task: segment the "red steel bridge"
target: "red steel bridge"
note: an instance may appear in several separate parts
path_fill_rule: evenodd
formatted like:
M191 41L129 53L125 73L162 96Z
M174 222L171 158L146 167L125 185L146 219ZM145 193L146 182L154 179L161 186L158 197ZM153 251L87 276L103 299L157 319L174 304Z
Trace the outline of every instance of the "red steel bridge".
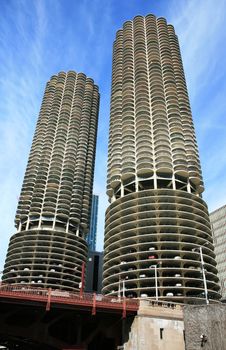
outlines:
M58 349L84 349L101 350L102 348L115 349L122 343L122 333L127 332L126 327L129 329L129 325L136 314L139 306L139 300L135 299L110 297L97 294L79 293L67 291L40 288L29 285L10 285L1 283L0 286L0 344L17 344L15 348L24 350L31 349L53 350ZM12 345L8 349L15 349Z

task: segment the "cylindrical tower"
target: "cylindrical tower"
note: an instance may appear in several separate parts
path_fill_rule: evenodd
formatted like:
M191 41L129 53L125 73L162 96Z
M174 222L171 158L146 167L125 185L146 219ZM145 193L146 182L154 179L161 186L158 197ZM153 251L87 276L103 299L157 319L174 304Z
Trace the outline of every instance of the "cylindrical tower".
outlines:
M103 293L117 295L120 281L125 280L126 295L133 297L156 297L156 282L158 287L158 298L188 302L204 298L204 291L199 250L202 245L208 291L208 298L219 299L219 290L215 258L207 207L201 196L203 185L197 146L187 90L178 41L172 26L167 24L165 19L147 15L146 17L138 16L124 24L123 29L118 31L114 42L109 146L107 194L111 203L106 214Z
M7 283L27 283L41 286L76 290L81 280L82 262L86 260L87 252L86 235L88 231L92 192L99 100L98 88L91 79L80 73L70 71L66 73L62 72L53 76L47 84L33 141L16 214L15 224L18 232L11 237L2 280Z

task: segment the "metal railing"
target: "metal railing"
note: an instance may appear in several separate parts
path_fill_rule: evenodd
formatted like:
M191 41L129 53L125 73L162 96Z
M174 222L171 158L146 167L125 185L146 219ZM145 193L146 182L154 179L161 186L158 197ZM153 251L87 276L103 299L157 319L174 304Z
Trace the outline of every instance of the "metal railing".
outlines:
M92 314L95 315L97 308L123 310L123 317L125 317L127 311L137 311L139 306L139 300L135 299L123 298L112 297L94 293L93 294L89 293L72 292L63 290L56 290L38 287L27 285L8 284L0 283L0 297L9 297L9 298L29 300L44 302L46 303L46 311L50 310L50 303L59 303L75 305L81 305L93 308L92 309Z

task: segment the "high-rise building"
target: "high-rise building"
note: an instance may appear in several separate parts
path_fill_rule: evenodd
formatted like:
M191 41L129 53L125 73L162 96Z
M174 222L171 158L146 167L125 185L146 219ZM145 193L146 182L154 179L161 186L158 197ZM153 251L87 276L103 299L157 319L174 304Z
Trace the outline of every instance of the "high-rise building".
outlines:
M97 228L98 210L98 206L99 198L97 195L93 195L92 198L92 202L90 220L90 227L89 232L87 236L88 249L91 251L95 251L96 249L96 238Z
M173 26L167 24L165 19L147 15L146 17L138 16L131 21L125 22L122 29L117 32L113 50L113 63L108 168L107 192L110 203L106 213L105 232L105 254L104 259L103 290L105 294L117 295L119 285L124 284L126 296L134 297L153 297L188 302L204 301L204 279L201 270L205 273L209 300L219 299L219 290L215 257L207 207L201 195L204 189L196 140L178 41ZM200 260L200 246L203 248L204 268Z
M74 290L78 289L81 278L82 263L86 260L87 254L86 235L88 231L92 192L99 99L98 88L92 80L81 73L70 71L67 73L61 72L57 75L52 76L46 87L27 166L17 210L15 221L17 232L11 238L6 259L3 276L3 281L7 283L35 284L44 287L50 287Z
M226 204L218 209L210 213L210 221L211 223L213 236L214 246L218 271L218 275L220 282L221 289L221 293L223 298L226 298Z

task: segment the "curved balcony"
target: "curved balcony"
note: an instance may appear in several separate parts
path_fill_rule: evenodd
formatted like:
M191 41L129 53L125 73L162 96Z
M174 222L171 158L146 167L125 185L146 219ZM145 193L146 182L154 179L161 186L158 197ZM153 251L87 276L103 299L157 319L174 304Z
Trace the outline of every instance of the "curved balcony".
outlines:
M68 290L79 290L79 284L81 280L81 268L83 261L86 261L87 251L87 245L84 239L71 234L66 237L64 233L59 231L35 230L16 233L11 239L5 265L3 279L5 283L18 284L30 284L44 288L49 287Z
M200 271L201 267L200 256L196 250L203 246L203 253L209 297L213 301L220 299L215 258L207 209L203 200L187 192L163 189L145 191L129 194L117 200L110 205L106 213L103 292L106 294L117 295L118 283L120 279L125 281L126 294L138 297L144 294L150 297L155 297L154 267L157 266L158 280L158 291L160 299L187 302L204 299L202 275Z

